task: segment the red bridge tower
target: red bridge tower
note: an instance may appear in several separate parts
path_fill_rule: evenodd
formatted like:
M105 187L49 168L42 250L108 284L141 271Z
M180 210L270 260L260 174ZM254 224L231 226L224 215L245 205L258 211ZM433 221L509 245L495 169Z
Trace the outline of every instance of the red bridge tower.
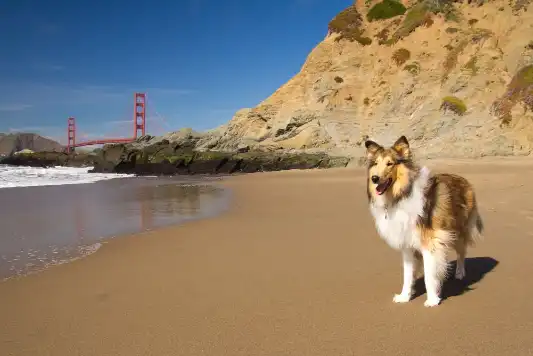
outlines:
M67 138L67 153L73 152L75 147L88 146L100 144L117 143L129 143L134 141L139 137L146 135L146 93L134 93L134 106L133 121L134 125L133 136L129 138L110 138L95 140L91 140L80 142L76 142L76 125L74 117L68 117Z
M137 140L139 131L143 137L145 134L146 112L146 93L135 93L134 100L135 105L134 106L134 134L133 138Z
M71 153L76 145L76 129L75 118L73 117L69 117L68 120L68 124L67 135L68 139L67 148L67 153Z

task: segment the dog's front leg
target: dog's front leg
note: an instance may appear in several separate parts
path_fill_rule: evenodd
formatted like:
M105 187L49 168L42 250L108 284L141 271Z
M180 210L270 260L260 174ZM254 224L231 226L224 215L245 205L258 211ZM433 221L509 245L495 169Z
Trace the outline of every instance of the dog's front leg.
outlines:
M398 303L405 303L410 301L412 294L413 287L414 283L414 279L416 268L416 260L414 250L410 249L402 249L403 265L403 285L401 293L394 295L393 302Z

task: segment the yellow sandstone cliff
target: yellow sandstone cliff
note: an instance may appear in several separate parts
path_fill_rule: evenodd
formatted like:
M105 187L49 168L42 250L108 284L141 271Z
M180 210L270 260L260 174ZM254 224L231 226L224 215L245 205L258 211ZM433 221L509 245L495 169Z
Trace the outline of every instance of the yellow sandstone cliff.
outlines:
M327 36L308 56L300 72L256 107L239 110L231 121L217 131L222 136L209 145L217 149L235 149L242 145L265 150L290 149L318 150L360 156L363 151L361 143L368 136L384 142L391 142L399 135L406 134L415 146L424 147L417 154L428 157L442 156L446 157L496 155L528 155L533 147L533 7L531 0L450 2L440 0L406 1L385 0L381 1L363 1L344 10L330 22Z

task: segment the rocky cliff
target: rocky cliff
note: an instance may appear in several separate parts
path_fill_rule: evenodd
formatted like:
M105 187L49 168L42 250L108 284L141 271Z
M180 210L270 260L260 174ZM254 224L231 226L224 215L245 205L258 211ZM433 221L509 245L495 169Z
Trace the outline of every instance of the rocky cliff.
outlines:
M198 147L219 150L233 150L244 148L267 150L293 150L323 151L358 157L362 155L361 143L368 135L379 141L391 142L400 135L406 134L422 156L473 157L488 155L527 155L533 148L533 6L530 0L505 0L456 2L439 0L402 1L386 0L381 1L367 0L350 6L331 20L326 37L309 55L299 73L257 106L238 111L230 122L214 131L197 138Z
M0 155L10 155L13 153L26 149L34 151L55 151L59 152L63 150L63 146L57 142L33 133L22 133L4 134L0 133Z
M407 135L419 157L468 157L518 155L529 155L533 149L533 0L470 0L465 2L438 0L364 0L350 6L332 19L325 38L308 56L299 73L254 108L242 109L226 124L211 131L200 133L185 129L159 137L143 137L131 144L109 145L87 158L75 158L81 163L91 160L97 172L130 172L140 174L183 174L248 172L300 168L321 168L345 166L350 158L359 163L364 154L364 140L369 137L382 142L391 142L401 135ZM26 156L13 164L41 164L42 159ZM58 162L70 165L71 156L56 158L45 156L47 164Z

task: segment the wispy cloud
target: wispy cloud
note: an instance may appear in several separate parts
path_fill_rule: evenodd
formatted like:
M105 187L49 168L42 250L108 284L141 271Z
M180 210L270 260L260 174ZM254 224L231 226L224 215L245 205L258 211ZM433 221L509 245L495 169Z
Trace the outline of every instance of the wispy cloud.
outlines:
M0 111L3 112L16 112L25 110L30 108L34 106L30 104L23 104L13 103L1 104L0 102Z
M162 116L147 116L146 119L147 127L149 127L150 134L155 135L160 135L172 130L172 126L166 118ZM133 125L133 118L129 120L121 120L107 121L104 123L105 129L103 130L108 132L103 136L112 137L118 136L113 132L119 133L130 132L130 129Z
M36 63L33 66L32 65L33 69L40 71L53 72L57 72L62 71L66 68L64 66L55 64L40 63Z
M7 132L12 133L35 133L65 145L66 141L65 128L56 126L22 126L20 127L12 127L7 130Z
M147 93L148 102L147 111L147 132L153 135L158 135L177 129L178 123L185 121L178 112L171 112L173 106L168 104L174 102L176 97L192 95L198 91L193 89L183 88L127 86L87 85L58 84L54 85L23 82L0 82L0 123L1 131L18 132L34 132L44 136L53 138L64 144L66 140L66 117L71 116L77 117L78 139L86 138L113 137L131 137L133 130L133 92L142 91ZM42 126L42 125L60 125L60 127Z
M106 126L115 125L121 125L132 124L133 119L129 120L122 120L106 121L105 124Z
M4 101L17 103L22 102L34 107L38 107L43 104L66 105L74 105L104 103L122 97L126 98L129 93L125 90L121 90L110 87L100 86L76 85L50 85L38 83L0 83L0 95Z
M55 126L26 126L22 127L13 127L8 129L8 132L12 133L29 132L37 133L42 132L49 132L57 130L58 131L64 128L60 128Z
M146 92L149 101L162 97L190 95L198 92L194 89L182 88L171 88L151 87L147 88L142 86L135 87L131 86L83 85L50 85L38 83L0 83L0 95L5 101L18 103L23 102L29 104L21 105L9 103L3 105L4 109L0 111L10 111L26 109L32 106L37 107L42 103L62 105L63 104L73 105L92 104L104 104L112 101L132 99L133 93L139 91Z

